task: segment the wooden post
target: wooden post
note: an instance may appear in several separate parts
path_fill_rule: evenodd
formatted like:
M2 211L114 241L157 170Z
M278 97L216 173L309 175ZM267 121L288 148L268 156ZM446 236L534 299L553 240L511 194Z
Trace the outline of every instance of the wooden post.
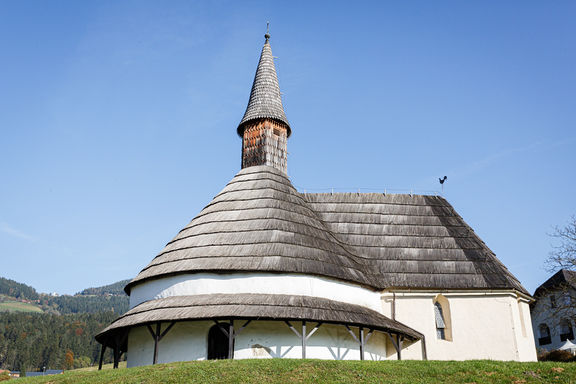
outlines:
M398 347L397 354L397 360L401 360L401 354L403 338L398 334L397 333L396 338Z
M364 360L364 331L363 327L360 327L359 330L359 334L360 338L359 342L360 346L360 360Z
M117 369L119 364L120 354L119 348L117 345L113 350L114 361L113 364L113 369Z
M98 370L100 370L102 369L104 354L105 354L106 346L107 345L103 344L101 350L99 362L99 366Z
M306 321L302 321L302 334L301 332L302 338L302 358L305 359L306 357L306 341L307 337L306 325Z
M154 349L153 364L155 364L157 363L158 353L158 346L160 333L161 327L161 323L159 322L157 322L156 327L156 332L154 336Z
M235 337L233 320L230 320L229 325L229 330L228 334L229 342L229 351L228 358L233 360L234 356L234 335Z

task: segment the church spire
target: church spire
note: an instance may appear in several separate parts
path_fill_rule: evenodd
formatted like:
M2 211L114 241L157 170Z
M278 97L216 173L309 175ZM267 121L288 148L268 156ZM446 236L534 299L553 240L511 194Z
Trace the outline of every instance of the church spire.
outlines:
M286 146L287 138L291 135L291 130L283 108L280 90L269 40L270 36L267 30L264 44L254 79L247 108L243 117L237 129L238 135L243 138L242 162L242 168L258 165L269 165L286 172L287 150Z

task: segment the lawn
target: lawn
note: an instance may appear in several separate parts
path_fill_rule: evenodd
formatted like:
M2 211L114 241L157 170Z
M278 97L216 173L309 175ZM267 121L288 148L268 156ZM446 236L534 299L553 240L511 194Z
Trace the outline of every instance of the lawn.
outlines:
M0 301L0 312L43 312L42 309L35 305L16 301L12 300L8 300L4 299L3 301Z
M390 383L404 384L425 383L511 383L515 384L534 383L576 383L576 364L570 363L537 362L531 363L485 361L448 362L432 361L325 361L321 360L255 359L247 360L195 361L124 369L96 371L69 371L62 375L43 377L19 379L17 383L82 383L93 384L116 383L317 383Z

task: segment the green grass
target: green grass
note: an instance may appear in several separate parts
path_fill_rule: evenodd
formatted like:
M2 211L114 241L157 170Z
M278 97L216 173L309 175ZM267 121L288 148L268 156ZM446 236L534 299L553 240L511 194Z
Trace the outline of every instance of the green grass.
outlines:
M518 384L531 383L576 383L576 363L537 362L529 363L482 361L450 362L428 361L390 361L378 362L271 359L262 360L236 360L184 362L142 367L99 371L69 371L62 375L44 377L19 379L17 383L48 383L52 384L67 383L105 384L110 383L255 383L259 384L276 383L387 383L404 384L427 383L508 383Z
M25 303L11 300L8 300L0 302L0 312L43 312L41 308L33 304Z

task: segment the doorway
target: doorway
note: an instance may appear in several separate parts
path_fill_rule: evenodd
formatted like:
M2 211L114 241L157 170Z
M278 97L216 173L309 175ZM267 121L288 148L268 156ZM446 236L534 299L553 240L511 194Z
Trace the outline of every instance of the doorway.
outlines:
M221 330L223 329L228 333L230 328L229 324L222 323L219 325L215 325L210 328L208 335L208 359L227 359L229 355L229 337Z

